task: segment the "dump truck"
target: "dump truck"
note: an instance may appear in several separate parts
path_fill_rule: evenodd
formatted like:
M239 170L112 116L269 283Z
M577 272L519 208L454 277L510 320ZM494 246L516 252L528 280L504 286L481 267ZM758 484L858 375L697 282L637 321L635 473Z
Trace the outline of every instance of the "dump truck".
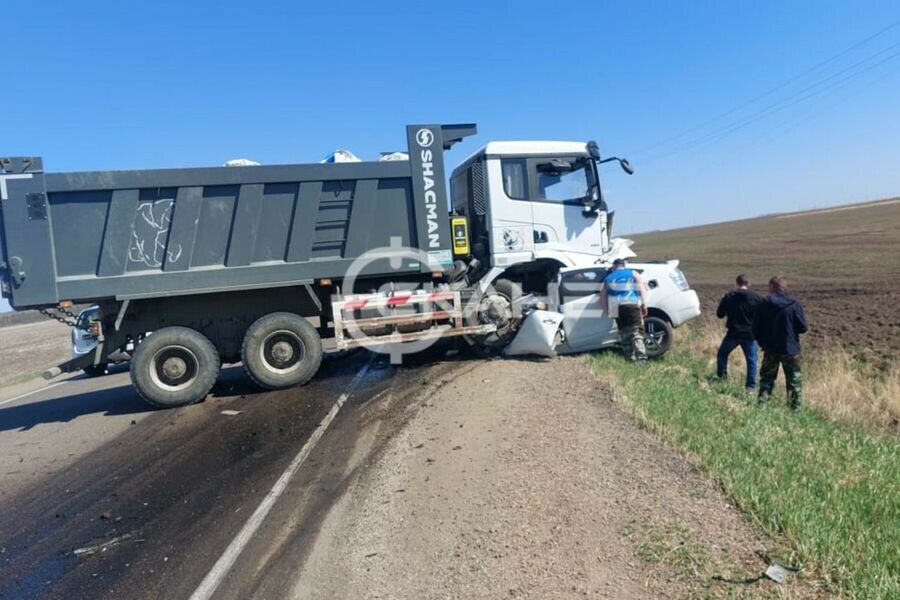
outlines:
M95 349L45 372L47 377L105 364L113 353L134 347L130 370L135 389L152 405L171 407L198 402L211 390L222 364L242 362L250 378L268 390L306 383L316 373L325 351L363 347L403 352L427 346L436 339L457 336L490 353L510 342L523 295L545 292L560 270L610 260L626 250L610 238L611 218L601 191L597 164L616 160L630 173L627 161L614 157L602 159L596 142L491 142L462 162L445 183L444 151L476 132L475 124L425 124L406 127L407 160L286 165L51 173L38 156L0 158L0 289L15 310L34 309L68 322L73 305L95 304L94 318L78 323L97 343Z

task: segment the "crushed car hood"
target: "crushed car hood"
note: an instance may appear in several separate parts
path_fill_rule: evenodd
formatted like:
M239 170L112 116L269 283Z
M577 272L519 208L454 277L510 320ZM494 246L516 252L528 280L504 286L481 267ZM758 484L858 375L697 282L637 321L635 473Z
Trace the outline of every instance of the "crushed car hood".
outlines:
M595 262L597 264L611 264L615 259L620 258L626 259L636 257L636 253L630 249L634 242L633 240L625 238L612 238L610 250L600 256Z

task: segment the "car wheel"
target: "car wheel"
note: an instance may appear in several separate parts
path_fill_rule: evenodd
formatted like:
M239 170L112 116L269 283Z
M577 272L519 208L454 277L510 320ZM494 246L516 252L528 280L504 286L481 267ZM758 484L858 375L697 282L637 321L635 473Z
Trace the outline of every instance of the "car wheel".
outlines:
M646 352L648 357L655 358L662 356L670 349L673 342L674 331L670 323L663 318L655 315L652 315L645 318L644 323Z
M135 352L130 371L132 381L139 394L150 404L160 407L176 407L195 403L206 397L216 380L220 365L220 358L213 343L201 333L187 327L167 327L154 332L140 343Z

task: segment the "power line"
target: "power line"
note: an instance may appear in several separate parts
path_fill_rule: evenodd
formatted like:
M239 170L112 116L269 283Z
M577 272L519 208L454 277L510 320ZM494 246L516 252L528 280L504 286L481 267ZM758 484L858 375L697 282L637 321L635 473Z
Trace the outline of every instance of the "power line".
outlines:
M821 109L814 112L807 111L803 116L786 120L780 123L760 138L753 142L753 146L768 143L785 135L800 125L816 119L821 116ZM821 106L822 102L832 101L826 105L833 107L844 103L852 99L856 90L852 90L842 96L830 95L822 99L817 100L816 104ZM897 72L900 65L894 65L894 67L867 80L866 84L871 85ZM728 162L729 157L720 155L716 160L704 163L704 169L709 170L714 170ZM669 165L657 174L662 177L679 168L673 165Z
M644 163L655 161L673 155L678 154L695 147L721 138L773 114L796 105L801 102L836 88L840 88L848 82L900 56L900 52L895 52L872 64L866 64L881 55L900 46L899 42L879 51L850 66L811 84L794 93L751 114L736 122L729 124L689 141L675 149L648 156L640 161ZM848 75L829 84L828 82L849 72Z
M780 137L802 124L819 117L822 112L819 110L814 112L808 111L800 119L790 119L778 125L776 129L771 130L769 134L765 139L768 140ZM870 86L889 76L894 75L898 70L897 65L893 65L895 67L868 80L864 84ZM840 96L831 96L827 99L833 100L827 106L836 106L845 102L853 97L855 90L852 90L851 93Z
M845 56L860 47L883 35L900 24L900 18L867 37L855 43L834 55L818 63L812 67L764 92L712 117L701 122L675 135L645 147L639 149L634 153L639 155L670 143L686 136L742 109L785 88Z

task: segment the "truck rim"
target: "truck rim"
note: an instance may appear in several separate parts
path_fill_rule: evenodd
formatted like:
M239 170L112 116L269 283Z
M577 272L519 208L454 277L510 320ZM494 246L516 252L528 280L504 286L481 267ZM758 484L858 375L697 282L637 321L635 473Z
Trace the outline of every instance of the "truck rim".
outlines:
M167 391L176 392L189 387L197 378L199 371L199 362L195 354L189 349L183 346L166 346L155 353L151 362L150 375L155 385Z
M305 353L305 347L299 336L291 330L277 330L267 335L260 348L260 359L269 371L280 374L286 374L298 369Z

